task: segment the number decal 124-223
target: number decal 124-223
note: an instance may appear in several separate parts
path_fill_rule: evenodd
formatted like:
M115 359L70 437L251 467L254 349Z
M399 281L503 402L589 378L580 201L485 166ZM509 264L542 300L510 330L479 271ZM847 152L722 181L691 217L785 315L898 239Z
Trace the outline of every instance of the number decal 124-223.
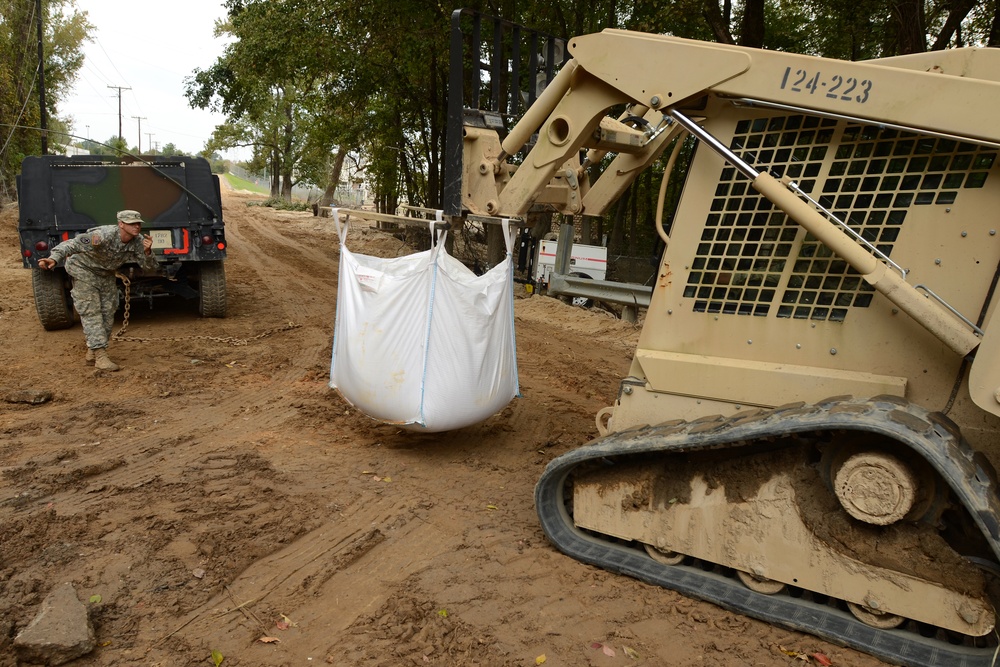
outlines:
M833 99L863 104L868 101L872 88L872 82L867 79L859 81L853 77L844 77L838 74L825 77L819 72L812 74L802 69L794 70L790 67L786 67L781 82L780 89L811 94L821 94Z

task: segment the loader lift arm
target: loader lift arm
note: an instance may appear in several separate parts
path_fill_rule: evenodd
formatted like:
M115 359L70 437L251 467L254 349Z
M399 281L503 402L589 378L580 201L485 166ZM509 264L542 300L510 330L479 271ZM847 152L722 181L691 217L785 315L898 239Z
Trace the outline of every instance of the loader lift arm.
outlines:
M1000 147L1000 127L983 121L974 109L990 109L1000 104L1000 52L987 49L967 49L866 62L849 62L617 30L573 38L568 45L573 57L501 143L493 130L468 131L464 143L463 205L471 211L488 216L521 217L535 204L546 203L567 215L602 215L641 171L655 161L683 127L716 150L751 181L754 188L848 262L870 284L960 356L968 355L980 345L982 330L947 305L934 301L877 257L790 190L796 186L746 164L693 121L710 96L738 105L770 108L862 122L995 148ZM990 361L975 369L973 396L980 407L1000 416L1000 363ZM587 167L609 151L619 153L593 184L588 183ZM624 118L644 118L648 128L680 121L668 131L652 134L620 122ZM533 136L538 138L524 161L515 168L505 162ZM902 103L915 91L932 89L936 94L920 98L920 103ZM973 109L958 109L951 100L976 100ZM610 109L625 105L627 110L616 120L605 115ZM648 67L635 67L636 63L654 63Z

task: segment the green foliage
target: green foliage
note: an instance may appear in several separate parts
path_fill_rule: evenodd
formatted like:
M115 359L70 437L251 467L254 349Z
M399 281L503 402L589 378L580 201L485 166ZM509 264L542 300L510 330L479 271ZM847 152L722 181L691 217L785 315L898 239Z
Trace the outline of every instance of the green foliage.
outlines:
M311 210L311 205L303 202L288 201L280 197L272 197L262 201L251 201L246 203L247 206L263 206L273 208L277 210L302 211L306 211Z
M228 18L216 30L233 38L223 55L207 69L195 71L187 81L187 95L192 106L222 111L229 118L215 132L206 150L248 146L254 151L247 168L272 174L271 197L289 199L292 185L303 180L334 191L345 155L357 156L380 211L393 211L400 202L439 208L442 202L451 6L415 0L358 3L354 0L227 0ZM632 0L556 0L520 2L471 0L463 6L563 37L615 28L666 34L692 39L747 44L770 49L855 60L896 55L914 35L926 35L926 44L981 44L995 33L997 0L797 0ZM658 241L652 226L663 165L655 165L629 188L616 209L597 222L597 235L609 235L624 253L652 253ZM679 194L680 179L672 179L668 189L666 218ZM635 67L661 67L666 78L678 63L635 63ZM677 169L682 171L692 146L685 145Z
M41 134L37 129L41 120L38 91L37 32L36 0L0 0L0 124L0 200L12 198L14 178L24 157L41 153ZM92 27L88 21L86 12L79 12L73 0L43 0L42 4L45 95L47 125L52 131L47 142L65 144L67 123L59 117L59 102L65 97L83 62L82 45Z

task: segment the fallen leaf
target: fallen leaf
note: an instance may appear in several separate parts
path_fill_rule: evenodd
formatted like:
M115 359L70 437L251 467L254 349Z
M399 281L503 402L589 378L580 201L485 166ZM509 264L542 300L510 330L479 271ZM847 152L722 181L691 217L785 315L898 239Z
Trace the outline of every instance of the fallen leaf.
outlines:
M387 483L391 483L392 481L392 480L389 476L383 478L383 481Z
M288 629L290 625L286 622L282 621L277 621L275 625L276 625L277 629L284 631Z
M446 609L442 609L438 611L438 615L445 618L449 615Z
M536 657L535 661L536 665L540 665L546 662L547 659L545 654L542 654L537 657Z
M496 510L498 509L496 505L491 504L486 507L489 510Z
M604 645L602 648L603 653L610 657L615 657L616 653L614 649L608 645Z
M290 618L283 614L280 615L283 621L290 627L297 627L297 623L291 620Z
M112 642L113 641L109 640L108 641L100 642L98 645L102 647L112 646Z
M211 658L215 667L219 667L223 661L224 657L222 653L214 649L211 653Z
M382 481L382 478L376 475L377 476L373 476L373 481L378 482Z
M599 649L603 647L603 644L602 644L598 642L595 642L591 644L591 648L594 649Z
M801 653L796 656L796 659L801 661L808 662L809 662L809 657L806 653Z
M633 649L627 646L623 646L622 649L626 656L632 659L638 660L640 657L638 653Z
M779 645L778 647L781 652L790 657L797 657L801 654L797 651L791 650Z
M196 578L198 579L202 579L205 575L205 570L201 568L197 568L192 571L192 575Z
M97 594L90 596L89 601L90 603L97 604L101 603L102 599L102 596L98 594Z
M813 660L814 658L818 664L824 667L832 667L832 662L829 657L822 653L817 652L812 655Z
M276 643L280 643L280 639L273 637L267 636L263 636L258 639L259 642L269 644Z
M374 471L366 470L367 471L362 471L362 473L360 474L366 475L370 475L374 474Z

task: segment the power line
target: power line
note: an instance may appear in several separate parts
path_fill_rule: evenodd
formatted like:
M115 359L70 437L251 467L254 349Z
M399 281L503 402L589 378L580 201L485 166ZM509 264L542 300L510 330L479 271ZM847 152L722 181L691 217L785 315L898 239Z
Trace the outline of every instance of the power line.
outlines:
M116 66L114 62L108 54L100 40L96 37L94 37L94 42L98 45L112 67L122 80L126 79L121 73Z

